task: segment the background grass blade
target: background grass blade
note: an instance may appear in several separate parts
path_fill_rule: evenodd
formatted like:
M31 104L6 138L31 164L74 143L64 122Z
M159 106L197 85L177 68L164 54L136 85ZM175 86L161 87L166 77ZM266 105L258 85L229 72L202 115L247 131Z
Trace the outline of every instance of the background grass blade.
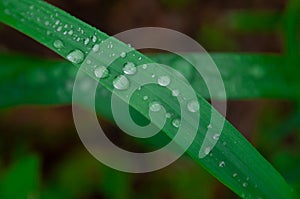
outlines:
M230 123L226 122L221 136L217 144L209 156L203 159L198 159L198 153L206 128L209 123L208 115L214 110L204 98L199 97L201 118L199 131L194 142L187 152L192 158L240 196L250 198L296 198L295 194L280 175ZM65 58L75 49L80 50L85 56L89 53L95 42L84 42L95 38L105 40L109 36L72 17L68 14L44 2L35 0L0 0L0 10L5 12L0 12L0 20L28 35L56 52ZM174 104L169 96L153 88L149 88L144 91L149 95L154 96L165 105ZM143 107L140 100L134 99L130 105L137 110L144 116L148 118L148 106ZM138 52L132 52L142 58L143 62L126 58L126 61L133 61L139 65L145 63L151 62L151 60ZM171 139L176 132L168 122L163 130ZM108 89L112 91L112 79L109 78L105 81L99 82ZM129 48L128 46L115 40L114 49L120 49ZM110 67L113 76L120 74L121 69L114 66ZM179 111L167 106L176 116ZM78 67L78 60L73 60ZM56 45L58 40L60 48ZM67 34L72 30L72 34ZM170 77L174 80L174 75ZM218 119L222 119L221 114ZM98 60L100 64L102 60ZM119 65L122 65L120 61Z

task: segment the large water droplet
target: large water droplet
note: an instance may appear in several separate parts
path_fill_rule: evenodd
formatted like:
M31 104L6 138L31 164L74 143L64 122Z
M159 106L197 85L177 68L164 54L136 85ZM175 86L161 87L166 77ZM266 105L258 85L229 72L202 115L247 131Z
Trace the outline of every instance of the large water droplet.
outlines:
M134 63L130 62L128 62L128 64L127 62L123 68L123 72L126 74L130 75L134 75L137 71L137 69Z
M189 102L187 106L187 107L189 111L194 113L195 112L199 111L199 104L197 100L193 100Z
M179 128L181 123L180 119L175 119L172 121L172 125L176 128Z
M129 80L123 75L121 75L117 77L113 80L113 84L114 88L120 90L124 90L128 89L129 85Z
M84 53L81 51L77 49L75 50L74 50L67 55L67 59L73 63L77 64L81 63L84 59Z
M95 69L94 73L97 78L104 78L108 77L109 73L108 69L104 66L99 66Z
M155 112L156 112L160 111L162 107L160 103L158 102L151 102L149 107L150 109L150 111Z
M58 49L60 49L64 48L64 43L60 40L56 40L55 42L54 40L53 46Z
M160 76L158 79L158 83L160 86L164 86L164 87L169 85L171 81L169 76Z
M223 161L222 161L219 163L219 167L224 167L225 166L225 162Z

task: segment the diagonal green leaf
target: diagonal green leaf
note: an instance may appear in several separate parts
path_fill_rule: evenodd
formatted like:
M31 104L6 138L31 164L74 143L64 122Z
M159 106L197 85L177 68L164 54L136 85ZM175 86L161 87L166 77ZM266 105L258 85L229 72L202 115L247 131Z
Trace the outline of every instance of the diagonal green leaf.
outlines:
M200 127L198 131L197 137L192 145L187 152L192 158L240 196L250 198L296 198L295 194L280 175L255 149L230 123L226 122L221 137L209 156L202 159L198 159L198 153L205 133L209 124L209 116L211 112L216 112L207 101L200 97L198 99L201 106L200 115L201 113ZM62 11L42 1L32 0L0 0L0 20L26 34L53 50L65 58L69 58L75 65L79 66L80 59L76 59L68 54L76 49L76 58L87 55L91 50L95 43L91 42L85 42L87 38L91 39L96 38L102 40L108 39L107 35ZM153 96L163 104L176 115L178 110L167 105L174 105L174 101L163 92L159 92L154 88L145 89L145 93ZM141 99L131 100L131 106L141 113L144 117L149 118L148 113L148 107L141 106ZM136 57L142 57L142 62L135 59L125 58L125 60L137 63L139 65L145 63L151 63L151 60L139 52L135 51ZM177 131L168 123L163 130L171 139ZM112 92L112 78L108 78L99 82ZM110 66L112 77L121 74L121 69L116 65ZM114 49L126 49L131 50L127 45L115 40ZM66 26L73 31L71 35L61 29ZM172 80L176 79L173 74L169 74ZM218 117L221 121L223 117L219 114ZM101 64L102 60L96 60Z

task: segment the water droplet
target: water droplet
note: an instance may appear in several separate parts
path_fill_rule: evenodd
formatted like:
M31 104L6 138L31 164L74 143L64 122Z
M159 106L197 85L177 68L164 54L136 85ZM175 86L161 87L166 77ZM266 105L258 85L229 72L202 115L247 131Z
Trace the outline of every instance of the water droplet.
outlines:
M243 184L243 187L247 187L248 185L247 181L246 183L245 181Z
M88 59L86 62L89 66L92 62L91 61L91 60Z
M210 153L211 149L211 147L206 147L204 151L205 155L208 155Z
M225 166L225 162L223 161L222 161L219 163L219 167L224 167Z
M60 25L57 29L58 33L59 32L61 31L63 27L61 26Z
M117 77L113 80L113 84L114 88L120 90L124 90L128 89L129 85L129 80L123 75L121 75Z
M32 5L29 7L32 11L34 9L34 5Z
M169 76L160 76L158 79L158 83L160 86L164 86L164 87L169 85L171 81Z
M179 90L172 90L172 96L176 97L179 96L180 92Z
M144 100L148 100L148 96L144 96L143 99Z
M142 68L145 69L147 69L147 64L143 64Z
M67 59L73 63L77 64L81 63L84 59L84 53L81 51L77 49L75 50L74 50L67 55Z
M92 49L94 53L95 52L98 52L100 48L100 45L99 44L95 44Z
M166 113L166 118L171 118L171 113Z
M218 140L220 136L220 134L214 134L213 137L214 140Z
M126 52L122 52L120 55L121 58L125 58L126 56Z
M152 102L151 104L150 102L150 109L152 112L156 112L160 111L162 107L160 103L156 102Z
M198 111L199 111L199 104L197 100L193 100L189 102L187 106L187 107L189 111L194 113Z
M92 36L92 42L96 43L95 42L97 41L97 37L96 36Z
M128 62L128 64L127 62L123 68L123 71L124 73L129 75L133 75L137 72L137 68L136 68L134 63L130 62Z
M108 69L104 66L100 66L96 68L94 72L95 76L98 78L104 78L108 77L109 73Z
M209 129L213 128L212 127L212 124L210 124L206 127Z
M179 128L181 123L180 119L175 119L172 121L172 125L176 128Z
M155 74L152 74L151 77L154 78L155 78Z
M64 43L60 40L56 40L55 42L54 40L53 46L58 49L64 48Z
M70 35L73 35L73 30L71 30L67 33Z
M88 45L88 44L90 40L91 39L87 38L84 40L84 45Z
M237 175L239 174L235 173L233 175L234 178L238 176Z
M47 26L50 24L49 21L45 21L47 22L43 23Z

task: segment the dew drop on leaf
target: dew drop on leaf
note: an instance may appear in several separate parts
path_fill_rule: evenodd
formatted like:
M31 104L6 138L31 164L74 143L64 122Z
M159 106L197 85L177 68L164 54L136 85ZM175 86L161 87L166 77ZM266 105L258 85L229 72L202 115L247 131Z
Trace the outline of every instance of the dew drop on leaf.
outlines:
M189 111L194 113L198 111L199 111L199 104L197 100L193 100L189 102L187 106L187 107Z
M81 51L77 49L72 51L67 55L67 59L73 63L77 64L81 63L84 59L84 53Z
M123 75L121 75L117 77L113 80L113 85L115 89L120 90L125 90L129 88L129 80Z
M125 64L123 68L123 72L126 74L130 75L134 75L137 71L137 69L134 63L130 62L129 62Z
M160 86L164 86L164 87L169 85L171 81L169 76L160 76L158 79L158 83Z
M149 107L150 109L150 111L155 112L156 112L160 111L162 107L160 103L155 101L153 102L151 102Z
M95 69L94 73L97 78L104 78L108 77L109 73L108 69L104 66L99 66Z
M172 121L172 125L176 128L179 128L181 123L180 119L175 119Z
M56 49L60 49L64 48L64 44L61 40L58 40L54 41L53 45Z
M224 161L220 161L222 162L219 162L219 167L224 167L225 166L225 162Z

